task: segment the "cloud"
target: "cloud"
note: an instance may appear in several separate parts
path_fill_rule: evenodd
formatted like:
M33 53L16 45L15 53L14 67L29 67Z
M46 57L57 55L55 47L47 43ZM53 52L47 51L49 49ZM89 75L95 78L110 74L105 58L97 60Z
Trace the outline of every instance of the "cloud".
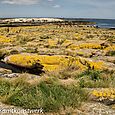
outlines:
M52 6L55 8L60 8L61 6L57 4L57 5Z
M23 5L29 5L36 4L41 0L3 0L2 3L7 4L11 4L14 5L12 4Z
M35 15L46 16L58 16L75 17L80 17L103 18L114 18L115 20L114 10L115 12L115 0L0 0L0 17L1 15L5 15L7 16L12 14L13 17L14 13L17 17L18 15L21 16L21 15L28 16L26 15L31 16ZM20 7L12 7L12 5L20 5ZM30 5L30 7L27 7L23 5ZM3 5L3 3L6 4L12 4L10 5ZM34 6L31 4L37 4L39 5ZM20 10L20 11L18 10L19 8Z

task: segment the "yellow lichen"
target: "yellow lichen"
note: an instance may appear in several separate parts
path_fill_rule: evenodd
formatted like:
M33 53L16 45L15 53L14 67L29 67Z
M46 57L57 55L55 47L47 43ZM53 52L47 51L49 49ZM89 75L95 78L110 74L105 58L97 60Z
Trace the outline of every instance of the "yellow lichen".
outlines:
M10 63L15 65L19 65L23 67L30 67L34 65L34 64L38 62L38 60L37 56L33 55L29 55L23 54L24 55L18 54L14 55L12 55L8 57L7 62L8 63Z
M91 68L94 69L92 68L100 70L103 69L104 65L104 63L100 61L96 62L88 61L90 62L88 62Z
M102 70L106 68L105 64L103 63L105 62L99 61L94 61L84 58L79 58L80 63L90 69L98 70Z
M12 55L6 58L7 62L8 63L9 63L22 66L25 67L30 67L37 63L39 63L44 66L44 70L49 71L57 70L62 69L63 69L68 66L71 62L70 61L70 57L62 56L53 56L41 55L31 54L33 55L29 54L15 54L17 55Z
M37 63L39 63L44 66L44 70L48 71L57 70L63 70L65 68L69 67L73 65L80 68L82 70L84 70L88 68L88 64L89 64L91 69L103 69L103 62L95 62L87 60L83 58L79 58L79 57L74 58L70 56L59 55L49 56L45 55L29 54L14 54L16 55L12 55L6 58L7 59L7 63L9 63L22 66L25 67L31 67L35 65Z
M111 51L109 50L114 51L115 51L115 45L107 47L103 50L106 51Z
M9 38L4 36L0 36L0 43L9 43L13 41Z
M97 97L99 97L99 93L95 90L92 92L92 96L93 95Z
M115 89L103 89L101 90L93 90L91 93L92 95L98 98L108 99L112 99L115 100Z
M69 48L73 50L80 49L101 49L102 46L100 44L96 43L84 43L77 45L73 44L68 47Z

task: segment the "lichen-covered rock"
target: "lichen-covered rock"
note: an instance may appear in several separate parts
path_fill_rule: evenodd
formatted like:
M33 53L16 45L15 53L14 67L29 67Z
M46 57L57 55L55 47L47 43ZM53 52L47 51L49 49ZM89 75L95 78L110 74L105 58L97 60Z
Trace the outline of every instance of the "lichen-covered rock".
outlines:
M35 64L39 62L39 61L36 57L36 55L24 54L13 54L15 55L11 55L5 58L4 61L10 64L11 64L24 67L30 68L34 66Z
M36 66L37 64L40 65L39 64L43 66L44 71L55 71L62 70L71 66L75 66L76 68L76 66L81 70L88 69L86 68L95 69L104 69L104 63L100 61L99 62L97 61L93 61L89 59L78 57L75 58L70 56L58 55L49 56L47 55L42 55L32 54L22 53L24 54L19 54L11 55L5 58L4 61L10 64L16 65L19 66L29 68L38 67L40 66Z
M44 66L44 70L47 71L57 70L62 69L66 67L67 67L70 62L70 57L64 56L59 56L57 55L53 56L41 55L33 54L29 54L25 53L24 55L24 53L22 54L11 55L5 58L4 61L10 64L17 65L22 67L31 68L37 64L40 64Z
M114 104L115 102L115 88L107 88L103 89L97 89L92 91L91 94L93 100L104 102L106 104Z
M73 44L68 47L69 48L73 50L82 49L101 49L103 47L98 43L82 43L78 45L77 44Z
M87 67L87 69L101 70L107 69L107 65L102 61L96 61L89 58L79 58L79 62L86 67Z

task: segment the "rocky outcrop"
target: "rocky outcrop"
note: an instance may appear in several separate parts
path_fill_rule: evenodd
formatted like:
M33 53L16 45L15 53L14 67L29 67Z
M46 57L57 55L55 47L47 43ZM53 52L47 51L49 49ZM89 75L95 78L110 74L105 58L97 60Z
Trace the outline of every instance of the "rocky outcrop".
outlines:
M42 68L44 72L48 71L50 72L53 71L58 71L63 70L72 66L77 67L81 70L88 69L100 69L98 70L106 69L106 68L105 64L101 61L96 61L89 58L75 57L68 56L62 55L55 55L51 56L45 55L41 55L33 54L24 53L20 54L17 54L11 55L5 58L4 61L4 62L8 64L13 65L13 67L20 67L22 71L23 69L25 72L28 68L28 70L33 72L33 70L39 70L39 72Z
M19 66L23 68L25 68L32 69L36 67L37 68L41 68L42 65L44 71L52 71L56 70L63 69L68 66L70 59L70 57L62 55L63 56L59 55L50 56L46 55L38 55L34 54L22 53L23 54L19 54L11 55L5 58L4 61L5 63L14 65L15 66Z

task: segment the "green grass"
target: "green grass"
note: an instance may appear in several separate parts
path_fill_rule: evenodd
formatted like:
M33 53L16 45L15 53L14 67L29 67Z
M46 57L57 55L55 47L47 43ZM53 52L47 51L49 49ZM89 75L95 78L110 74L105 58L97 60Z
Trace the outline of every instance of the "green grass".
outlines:
M40 81L40 83L32 84L27 83L24 79L18 79L14 81L10 81L1 79L0 82L0 91L1 101L7 104L18 106L25 108L34 109L39 108L43 108L44 111L47 112L57 111L61 109L62 108L64 109L68 107L77 108L75 107L80 107L81 103L87 99L87 94L84 90L77 86L73 85L66 86L59 83L57 79L57 81L51 79L47 80Z
M92 80L98 80L102 78L100 77L101 71L93 70L88 69L78 75L78 77L82 77L88 75L86 76L90 76L88 77Z
M115 51L109 51L109 53L108 51L106 55L109 56L115 56Z
M108 88L113 87L114 89L115 85L114 82L115 84L115 73L114 72L104 71L91 70L87 70L79 74L76 78L78 81L79 79L79 83L80 87L85 88Z
M67 108L72 108L73 110L81 107L82 103L88 100L88 93L86 89L89 88L110 88L115 87L115 76L114 72L103 71L87 70L78 75L77 73L75 79L75 75L70 77L77 82L74 83L66 84L62 83L64 82L62 81L66 79L58 78L59 75L54 77L50 75L50 77L45 76L41 76L43 77L37 80L39 81L33 82L28 82L27 77L28 76L21 76L17 78L11 79L6 79L0 78L0 101L6 104L12 105L24 108L25 109L37 109L42 108L44 112L57 112L63 110L67 111ZM66 74L62 74L65 75L66 77Z

